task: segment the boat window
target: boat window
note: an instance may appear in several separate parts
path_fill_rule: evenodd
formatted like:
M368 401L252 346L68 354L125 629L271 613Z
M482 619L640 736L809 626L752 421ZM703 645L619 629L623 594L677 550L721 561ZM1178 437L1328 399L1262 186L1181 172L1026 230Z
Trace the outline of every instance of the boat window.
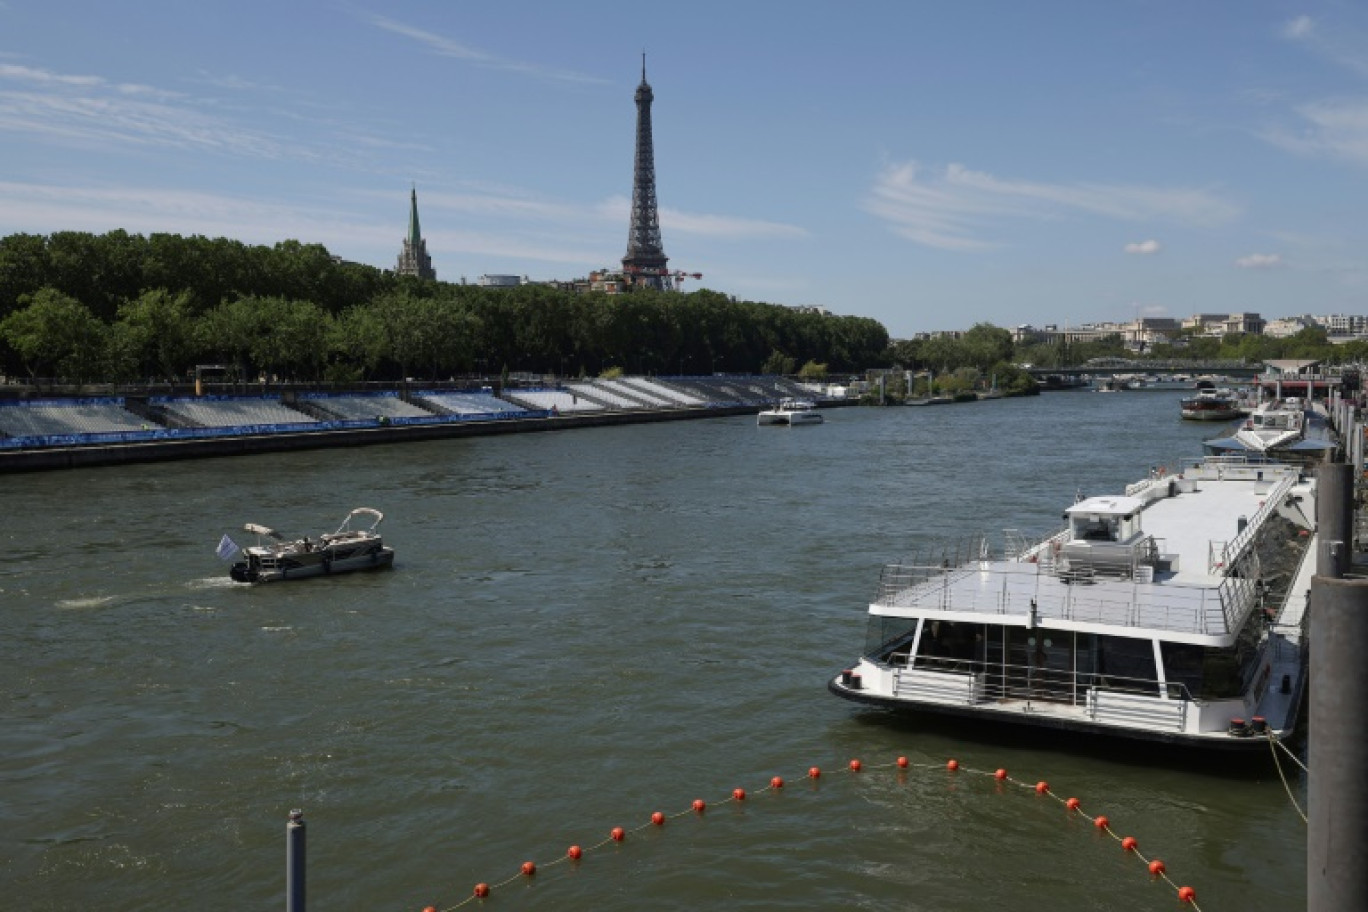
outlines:
M983 630L982 625L962 622L936 621L927 621L918 645L917 664L927 667L957 669L971 662L982 661L984 648Z
M871 616L866 634L865 655L885 662L889 653L901 651L905 655L909 649L919 619L875 616Z
M1103 679L1099 684L1113 689L1151 692L1157 688L1157 671L1154 660L1152 641L1128 637L1104 636L1097 637L1097 649L1096 662L1097 672Z

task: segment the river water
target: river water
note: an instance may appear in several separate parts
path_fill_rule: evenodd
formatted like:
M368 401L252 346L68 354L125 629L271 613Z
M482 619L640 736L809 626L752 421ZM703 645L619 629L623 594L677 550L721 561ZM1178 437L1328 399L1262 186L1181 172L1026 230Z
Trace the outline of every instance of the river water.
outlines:
M1213 427L1180 422L1175 393L1065 393L960 406L832 410L817 428L759 428L743 417L0 477L5 557L0 564L0 860L0 906L18 909L277 908L284 900L284 834L289 809L303 808L308 828L308 900L315 909L450 909L486 881L495 909L869 908L911 910L1148 910L1174 907L1174 889L1056 799L979 773L1003 767L1018 782L1045 780L1166 864L1175 883L1193 886L1201 909L1283 910L1305 906L1305 832L1268 757L1241 764L919 721L833 698L824 681L856 658L880 567L919 544L1008 527L1046 531L1077 493L1114 493L1157 463L1197 454ZM214 545L248 520L315 535L363 504L384 510L395 570L256 587L230 584ZM579 863L559 861L572 843L589 849ZM541 866L533 879L517 874L527 859Z

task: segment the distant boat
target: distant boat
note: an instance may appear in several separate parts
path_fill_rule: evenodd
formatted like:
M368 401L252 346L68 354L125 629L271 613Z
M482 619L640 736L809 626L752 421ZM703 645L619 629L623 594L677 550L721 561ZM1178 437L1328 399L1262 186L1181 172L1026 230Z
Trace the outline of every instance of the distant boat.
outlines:
M1206 421L1227 421L1247 414L1247 410L1231 390L1219 390L1212 388L1202 388L1197 391L1197 395L1180 399L1180 414L1183 419Z
M824 419L812 401L792 398L784 398L776 408L765 410L758 413L757 424L761 426L770 425L792 426L823 423Z

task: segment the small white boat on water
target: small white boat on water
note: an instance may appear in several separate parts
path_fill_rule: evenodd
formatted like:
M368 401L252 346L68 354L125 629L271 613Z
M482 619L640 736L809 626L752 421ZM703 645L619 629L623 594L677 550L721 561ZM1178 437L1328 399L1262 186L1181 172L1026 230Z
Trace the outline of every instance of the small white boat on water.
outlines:
M824 418L813 402L794 398L786 398L781 400L777 407L759 412L757 420L758 425L781 425L792 426L823 423Z
M1209 456L1128 486L1123 495L1085 498L1064 509L1065 529L1034 542L1009 530L1003 549L995 552L985 539L885 567L869 615L865 649L858 662L828 682L831 692L851 700L888 707L1061 730L1216 748L1267 748L1264 739L1292 734L1306 677L1306 599L1315 562L1313 485L1296 466Z
M255 583L299 579L315 576L381 568L391 566L394 558L394 550L384 545L378 527L383 518L381 511L364 507L351 510L336 531L311 538L289 539L274 529L253 523L245 524L244 530L257 535L257 544L242 549L242 559L232 565L229 576L237 582Z

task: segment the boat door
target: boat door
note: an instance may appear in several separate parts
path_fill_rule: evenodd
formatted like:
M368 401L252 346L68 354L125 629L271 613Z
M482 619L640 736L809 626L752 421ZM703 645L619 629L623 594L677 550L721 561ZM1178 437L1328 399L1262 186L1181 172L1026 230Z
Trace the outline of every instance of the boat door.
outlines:
M1039 700L1077 704L1084 698L1077 685L1080 664L1090 666L1094 660L1086 635L1081 642L1074 632L1018 627L988 627L985 658L988 692L1013 700Z

